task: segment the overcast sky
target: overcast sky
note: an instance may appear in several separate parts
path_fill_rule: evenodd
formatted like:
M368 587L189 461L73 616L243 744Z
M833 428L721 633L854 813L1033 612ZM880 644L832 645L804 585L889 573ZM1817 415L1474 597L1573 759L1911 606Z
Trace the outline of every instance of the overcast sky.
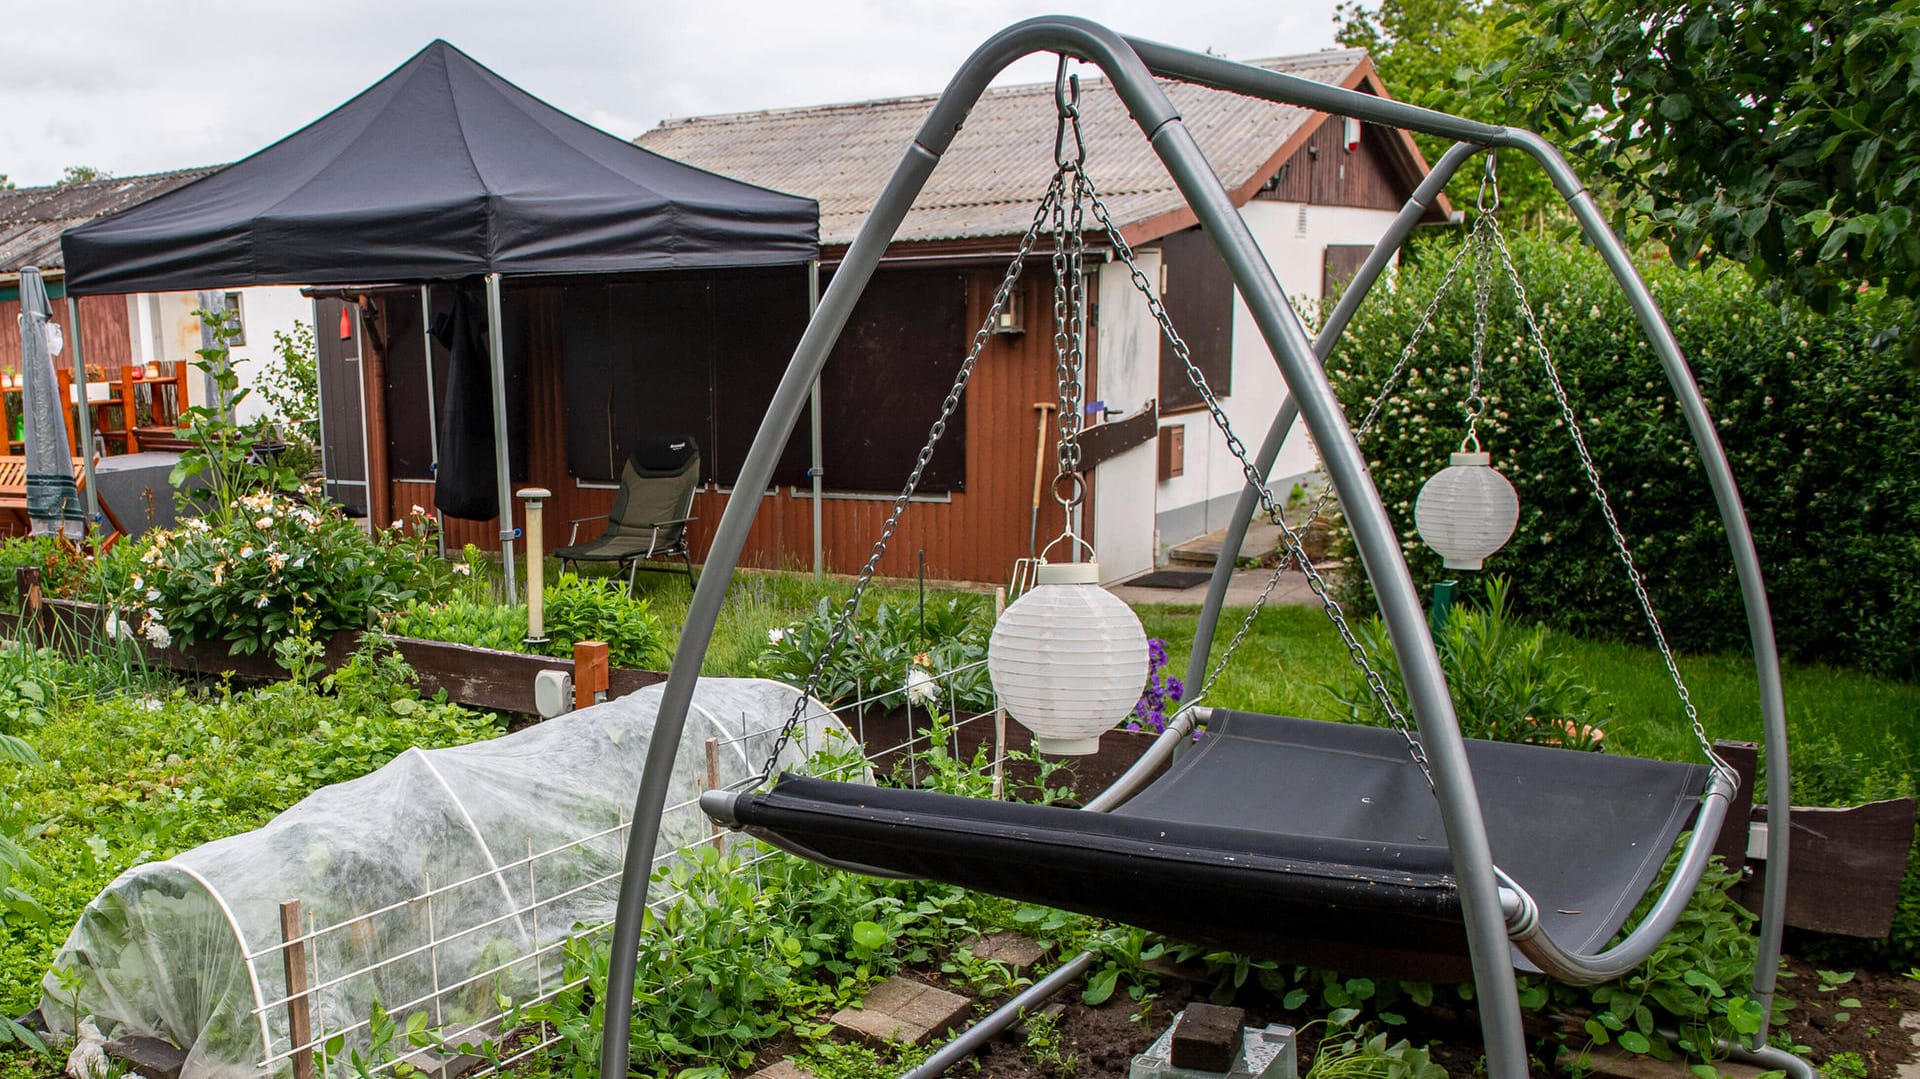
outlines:
M534 95L615 134L631 138L669 117L839 102L938 91L969 52L990 34L1022 17L1057 12L1088 16L1125 33L1246 60L1332 47L1334 0L1059 0L513 0L343 0L297 5L274 0L84 0L19 9L0 38L0 172L22 186L52 183L72 164L128 175L233 161L315 120L441 36ZM1045 81L1053 70L1045 61L1027 60L1013 72L1014 81Z

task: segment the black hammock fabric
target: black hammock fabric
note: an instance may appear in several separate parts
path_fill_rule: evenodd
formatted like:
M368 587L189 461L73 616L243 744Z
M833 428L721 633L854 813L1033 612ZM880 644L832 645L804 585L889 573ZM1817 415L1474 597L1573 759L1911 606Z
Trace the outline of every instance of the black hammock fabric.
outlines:
M732 816L750 833L800 854L922 877L1125 922L1194 942L1343 970L1439 980L1470 976L1457 885L1433 795L1396 731L1217 710L1199 744L1123 807L1105 814L784 776L767 794L736 796ZM1545 928L1564 949L1594 951L1618 932L1695 813L1707 780L1707 767L1534 746L1469 740L1468 752L1496 863L1538 900Z

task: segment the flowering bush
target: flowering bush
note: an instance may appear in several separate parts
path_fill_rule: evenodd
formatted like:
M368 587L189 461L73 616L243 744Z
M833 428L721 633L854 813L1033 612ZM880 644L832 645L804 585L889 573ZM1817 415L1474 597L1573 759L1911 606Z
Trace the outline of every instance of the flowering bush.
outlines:
M1901 677L1920 677L1920 535L1920 372L1903 362L1899 340L1914 324L1912 305L1873 298L1826 316L1768 302L1738 270L1694 272L1656 263L1642 268L1697 376L1732 464L1765 570L1779 642L1795 658L1846 663ZM1590 250L1516 236L1515 257L1602 476L1671 639L1686 649L1744 649L1748 638L1723 528L1671 390L1621 292ZM1495 283L1480 437L1521 498L1519 530L1488 568L1509 575L1527 612L1581 633L1639 638L1645 629L1563 424L1504 284ZM1472 332L1467 286L1456 283L1398 391L1361 447L1419 581L1449 576L1415 534L1412 509L1418 490L1460 444ZM1440 245L1400 271L1396 290L1369 297L1328 367L1349 416L1363 413L1435 291L1453 249Z
M296 635L325 637L338 630L366 628L384 613L396 609L434 579L439 560L431 557L432 518L417 508L391 529L366 533L334 503L308 504L287 495L266 491L242 495L214 517L189 519L178 529L149 532L138 541L141 549L128 580L115 593L107 623L108 636L129 640L138 635L159 648L177 638L185 642L223 641L236 654L269 650L277 640Z
M1133 715L1123 726L1130 731L1151 730L1158 733L1165 730L1169 709L1176 709L1184 694L1183 680L1168 673L1169 656L1165 640L1150 637L1146 687L1135 708Z

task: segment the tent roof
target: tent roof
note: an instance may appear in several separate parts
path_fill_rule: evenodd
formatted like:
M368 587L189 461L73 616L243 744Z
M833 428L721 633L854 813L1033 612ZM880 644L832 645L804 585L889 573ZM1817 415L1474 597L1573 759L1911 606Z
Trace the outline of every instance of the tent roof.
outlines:
M800 263L817 256L818 210L813 200L771 191L661 157L582 122L525 93L444 41L435 41L382 80L314 123L233 165L128 210L70 229L61 236L69 290L78 293L167 291L260 284L340 284L378 280L428 280L491 272L507 274L582 273Z

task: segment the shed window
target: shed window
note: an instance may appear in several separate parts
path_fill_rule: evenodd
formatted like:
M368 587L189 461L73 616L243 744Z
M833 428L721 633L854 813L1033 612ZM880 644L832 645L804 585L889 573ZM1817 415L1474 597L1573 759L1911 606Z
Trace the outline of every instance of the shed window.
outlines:
M1189 355L1217 397L1227 397L1232 391L1232 328L1235 290L1227 267L1204 230L1197 227L1165 237L1161 244L1162 268L1161 299L1167 313L1188 348ZM1160 345L1159 391L1162 413L1197 408L1204 403L1198 389L1192 385L1184 365L1163 336Z
M968 347L966 277L954 270L887 270L872 276L826 364L821 380L824 484L835 491L897 493L904 483L951 386ZM949 422L917 489L928 494L965 489L966 411L964 403Z

